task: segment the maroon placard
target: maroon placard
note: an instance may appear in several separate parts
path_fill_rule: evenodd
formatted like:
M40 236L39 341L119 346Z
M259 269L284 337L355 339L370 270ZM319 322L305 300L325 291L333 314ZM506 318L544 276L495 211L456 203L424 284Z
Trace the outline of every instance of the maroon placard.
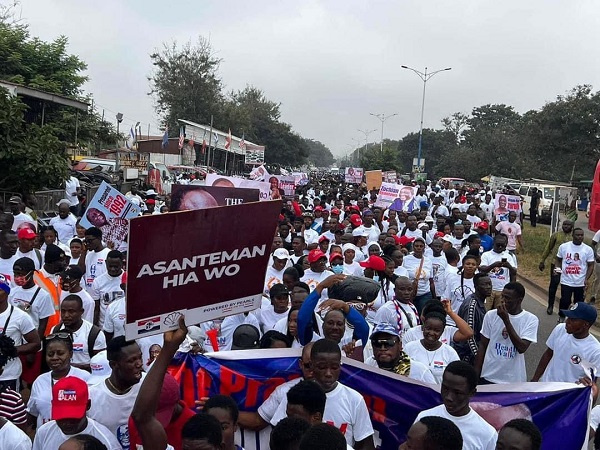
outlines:
M260 306L266 268L282 202L277 200L212 208L138 217L130 220L128 264L126 338L133 339L160 333L177 327L178 316L182 313L186 314L186 323L191 324L255 309Z

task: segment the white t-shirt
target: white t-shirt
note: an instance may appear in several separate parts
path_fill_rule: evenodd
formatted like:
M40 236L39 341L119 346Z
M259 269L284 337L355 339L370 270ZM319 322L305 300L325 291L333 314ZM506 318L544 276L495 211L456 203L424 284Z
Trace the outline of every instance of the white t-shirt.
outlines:
M411 358L420 362L428 367L433 375L437 384L442 384L442 376L445 369L450 362L459 360L459 356L453 348L446 344L442 344L436 351L429 351L423 347L420 341L413 341L404 346L404 350Z
M271 266L273 265L269 265L266 272L264 287L263 294L268 297L269 296L270 288L274 285L279 283L283 283L283 276L286 269L278 271Z
M366 227L364 224L363 227L369 234L368 239L367 237L368 242L377 242L378 239L381 232L376 224L374 224L370 227Z
M24 253L18 249L15 256L19 259L19 258L26 257L30 258L34 262L35 270L40 270L44 263L44 251L37 249L33 249L28 252Z
M62 302L67 296L72 295L78 296L82 301L84 311L82 317L85 320L89 322L93 322L94 314L94 310L95 304L92 298L88 292L84 288L80 291L75 293L71 293L67 291L62 291L61 293L60 302Z
M76 235L76 218L71 213L64 219L60 218L60 216L55 216L50 220L49 224L54 227L58 234L58 238L59 242L65 244Z
M58 426L54 420L43 425L37 430L33 444L33 450L43 450L58 449L62 443L69 439L73 435L65 435ZM108 450L123 450L123 448L117 440L105 426L92 419L88 416L88 426L78 434L88 434L93 436L100 440L106 446Z
M355 276L363 276L363 269L360 265L360 264L354 261L350 264L348 264L344 262L343 266L344 268L343 273L344 275Z
M306 245L309 245L318 243L319 235L315 230L308 228L310 229L305 229L304 234L305 241Z
M399 266L394 269L394 274L400 277L409 277L408 271L402 266Z
M440 296L445 292L446 284L446 270L448 266L447 260L443 252L439 257L431 256L433 278L437 295Z
M27 404L27 412L37 418L37 428L52 420L51 415L52 388L53 384L50 372L46 372L38 376L33 383L29 400ZM67 375L81 379L86 382L91 377L90 373L81 369L75 367L71 367Z
M450 299L452 310L457 313L465 299L467 298L475 292L473 278L469 279L463 278L459 273L455 274L449 272L446 277L446 290L442 298ZM448 317L446 322L452 325L456 325L452 319Z
M435 416L445 418L453 422L460 429L463 439L463 450L495 450L498 435L494 427L487 422L472 409L464 416L459 417L450 415L443 404L436 407L420 412L415 421L416 422L424 417Z
M417 296L419 296L430 292L430 278L433 278L433 267L432 260L425 256L422 256L423 260L415 257L411 254L404 257L402 266L408 271L408 274L411 281L415 280L420 267L421 267L418 284L417 292ZM421 266L421 262L423 262L422 268Z
M590 415L590 419L589 424L590 428L596 431L600 423L600 405L597 405L592 408Z
M4 449L19 450L32 450L32 443L30 438L19 428L7 419L4 424L0 429L0 448Z
M561 283L571 287L583 287L585 284L585 280L587 272L587 263L591 262L595 262L595 257L592 248L586 244L575 245L572 241L560 245L558 250L557 257L562 259L562 271L560 281Z
M522 234L521 230L521 226L515 222L511 223L508 221L500 221L496 226L496 230L501 233L505 234L508 238L507 250L511 250L512 251L516 250L517 240L517 236L520 236Z
M586 371L581 363L583 361L586 365L596 367L595 374L600 367L600 344L596 338L590 334L585 338L578 339L566 332L566 324L557 324L545 343L554 352L553 356L540 380L543 382L575 382L580 378L586 375Z
M282 313L276 313L272 305L270 304L260 308L258 312L257 317L259 320L260 325L260 329L264 334L268 331L273 329L276 323L281 319L287 318L288 314L288 310Z
M513 344L506 330L504 323L495 310L491 310L484 316L481 334L490 340L486 350L481 375L485 379L494 383L510 383L527 382L527 377L524 353L519 353ZM516 315L509 315L510 321L518 336L532 343L536 343L539 319L531 313L524 310Z
M412 231L407 228L405 229L407 230L398 233L402 236L403 235L409 237L415 238L419 237L422 238L425 238L425 240L428 245L431 243L431 238L426 233L426 236L424 237L423 232L421 229L412 230Z
M77 364L89 364L91 358L88 346L88 338L93 324L85 320L83 320L80 328L76 332L72 333L73 339L73 356L70 362ZM100 331L94 343L93 350L98 351L102 350L106 348L106 342L104 334ZM60 329L64 330L64 325L62 325Z
M1 334L6 326L6 336L12 338L16 346L22 345L26 342L24 336L32 331L37 331L35 326L31 318L28 314L13 306L9 304L8 308L4 312L0 314L0 332ZM14 358L6 363L3 371L0 375L0 381L9 380L13 380L19 378L22 372L22 366L20 358ZM11 306L13 311L7 326L6 325L8 319L11 312Z
M111 249L105 248L98 252L91 251L86 254L85 262L86 272L84 276L85 282L85 289L93 296L91 291L93 280L106 272L106 258Z
M320 273L315 272L309 269L304 272L304 276L300 280L308 285L311 291L315 289L317 285L328 277L335 274L329 270L325 270Z
M512 267L517 268L517 261L516 257L506 250L501 253L497 253L492 249L482 254L481 259L481 266L488 266L496 262L502 261L502 259L506 259L507 261ZM489 271L488 275L492 282L492 287L493 291L501 292L506 284L510 283L510 273L508 268L504 267L497 267Z
M260 406L257 411L261 418L267 422L272 423L271 421L274 417L280 405L285 402L287 406L287 392L294 386L304 379L301 377L289 381L278 386Z
M80 188L80 182L76 177L72 176L65 181L65 199L68 200L71 206L76 206L79 204L79 200L77 196L77 188Z
M126 309L125 298L121 297L114 301L108 306L104 319L103 330L109 333L113 333L115 337L125 335L124 325L126 316Z
M11 288L15 286L14 281L14 275L13 271L14 263L19 257L15 254L10 258L6 259L0 258L0 274L1 274L10 281Z
M434 384L437 383L433 375L427 366L418 361L411 358L411 365L409 373L408 378L418 381ZM377 363L373 356L369 356L371 357L366 358L364 362L369 366L378 367Z
M413 304L404 304L395 300L386 303L380 307L376 314L374 322L378 324L382 323L386 323L394 327L398 331L401 336L409 329L418 325L417 316L418 318L418 313ZM399 321L401 324L401 330L399 326Z
M461 237L463 238L458 238L453 235L449 235L447 238L449 239L454 249L456 249L459 253L460 254L462 246L462 242L466 239L466 236Z
M372 425L364 399L360 393L338 382L336 388L326 394L327 399L323 418L323 422L327 423L334 426L342 431L348 444L352 446L356 442L363 440L374 434ZM274 426L282 419L287 417L287 395L280 404L270 422Z
M39 326L39 320L50 317L55 313L53 300L47 292L36 285L34 286L28 289L18 286L12 289L8 299L11 304L27 313L31 318L36 328ZM33 300L33 304L31 305L32 300Z
M102 326L104 322L104 316L109 305L118 298L124 297L125 293L121 287L121 282L122 276L112 277L107 272L99 276L93 281L91 289L89 293L94 301L100 301L99 314L99 325Z
M418 326L408 329L404 334L402 338L403 347L404 346L413 341L420 341L423 337L422 325L418 325ZM456 326L446 325L442 334L439 339L442 343L450 345L454 340L454 336L458 329Z
M88 412L88 417L93 419L102 424L107 428L124 448L129 444L129 438L128 419L131 414L137 395L143 381L144 373L142 373L142 379L132 387L130 391L122 395L117 395L111 392L106 385L106 381L97 384L89 388L89 397L91 401L91 406Z
M494 207L494 203L492 202L489 204L482 202L480 205L481 209L484 211L486 219L489 223L491 221L493 214Z

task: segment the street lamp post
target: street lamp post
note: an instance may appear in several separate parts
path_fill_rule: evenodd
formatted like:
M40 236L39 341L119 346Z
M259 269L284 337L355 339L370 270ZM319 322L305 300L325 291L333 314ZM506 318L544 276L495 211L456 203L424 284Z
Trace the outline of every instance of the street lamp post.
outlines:
M365 149L364 147L365 153L364 153L365 155L368 149L368 136L373 132L377 131L376 129L370 130L363 130L359 129L357 130L365 135Z
M422 137L423 126L424 110L425 99L426 85L427 81L433 77L437 73L451 70L450 67L443 69L438 70L433 72L427 73L427 67L425 67L425 71L421 72L413 68L403 65L402 64L401 68L413 71L415 73L420 77L424 84L423 84L422 107L421 111L420 128L418 146L417 167L421 166Z
M118 113L116 114L117 126L117 140L116 151L115 160L116 158L115 165L115 170L118 174L120 167L120 163L119 146L118 144L119 140L120 124L123 120L123 115L122 113Z
M361 147L360 139L354 138L352 138L355 144L355 149L357 153L357 159L359 165L360 163L360 145Z
M385 115L385 113L381 114L377 114L371 113L369 114L377 118L381 121L381 136L380 151L382 154L383 148L383 134L384 122L390 118L395 116L399 114L395 113L388 116Z

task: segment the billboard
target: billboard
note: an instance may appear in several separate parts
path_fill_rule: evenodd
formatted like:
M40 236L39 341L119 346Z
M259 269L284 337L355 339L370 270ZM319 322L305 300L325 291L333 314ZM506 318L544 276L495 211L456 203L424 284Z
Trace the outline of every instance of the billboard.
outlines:
M358 184L362 183L363 176L364 172L362 168L345 167L345 182L347 183Z

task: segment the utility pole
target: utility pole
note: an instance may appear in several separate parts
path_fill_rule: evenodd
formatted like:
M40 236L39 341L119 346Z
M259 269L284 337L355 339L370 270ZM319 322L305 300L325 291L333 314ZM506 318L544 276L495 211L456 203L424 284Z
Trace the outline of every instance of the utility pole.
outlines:
M382 154L383 150L383 141L384 125L385 121L392 117L399 115L396 113L386 116L385 113L381 114L375 114L371 113L369 114L377 118L381 121L381 136L380 151Z

